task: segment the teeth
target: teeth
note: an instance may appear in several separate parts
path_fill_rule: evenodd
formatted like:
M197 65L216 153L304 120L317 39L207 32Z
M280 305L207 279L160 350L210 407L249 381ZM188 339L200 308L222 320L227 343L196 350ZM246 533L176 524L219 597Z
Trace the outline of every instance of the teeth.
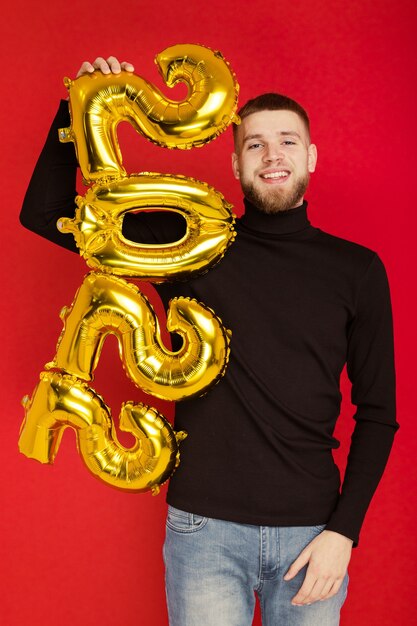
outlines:
M262 175L263 178L268 178L266 179L273 178L278 178L285 177L289 174L288 173L287 171L279 171L281 172L267 173Z

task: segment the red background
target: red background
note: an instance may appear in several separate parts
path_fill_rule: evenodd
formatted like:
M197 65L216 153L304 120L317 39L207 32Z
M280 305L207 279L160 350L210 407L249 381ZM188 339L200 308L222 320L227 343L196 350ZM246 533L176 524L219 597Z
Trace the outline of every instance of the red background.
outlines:
M319 163L308 193L310 221L324 230L374 248L385 262L391 283L395 322L400 428L388 468L368 513L359 548L354 551L350 569L350 594L343 610L342 624L352 626L414 624L415 506L415 395L412 378L416 340L416 293L414 287L416 215L410 187L416 171L415 48L417 6L414 0L293 1L265 0L261 4L228 2L180 3L134 1L87 3L77 0L40 3L14 0L3 20L1 124L3 141L2 294L2 473L3 507L0 555L3 623L9 625L154 626L166 625L161 553L165 510L164 495L131 495L106 487L87 473L77 453L73 432L67 430L54 466L43 466L18 454L17 441L24 410L19 405L22 395L32 392L44 363L52 357L60 330L59 309L70 302L87 268L79 258L19 227L18 216L24 192L60 96L66 96L61 82L64 75L74 76L82 61L111 53L135 63L137 73L163 87L153 61L154 54L175 43L201 43L221 50L236 72L241 88L241 102L263 91L282 91L302 102L311 115L313 138L319 148ZM180 173L207 181L225 194L240 213L241 193L230 172L231 132L203 148L189 153L165 151L149 144L127 127L119 130L128 171L150 170ZM117 413L121 402L141 396L125 378L112 341L106 345L94 386ZM337 458L343 467L352 424L352 410L346 397L337 431L343 443ZM172 408L155 402L169 416Z

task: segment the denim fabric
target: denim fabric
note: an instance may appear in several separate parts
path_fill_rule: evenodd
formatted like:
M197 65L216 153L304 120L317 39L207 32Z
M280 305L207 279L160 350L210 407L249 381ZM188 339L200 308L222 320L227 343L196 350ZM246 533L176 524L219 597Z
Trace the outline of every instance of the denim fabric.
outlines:
M292 606L291 600L299 589L305 576L305 568L291 581L284 581L283 577L291 564L307 544L323 530L325 526L299 527L271 527L247 525L213 519L185 512L170 506L168 512L164 556L166 571L166 586L169 620L170 626L251 626L253 618L256 592L260 601L263 626L338 626L340 617L340 611L347 594L347 574L339 593L327 600L300 607Z

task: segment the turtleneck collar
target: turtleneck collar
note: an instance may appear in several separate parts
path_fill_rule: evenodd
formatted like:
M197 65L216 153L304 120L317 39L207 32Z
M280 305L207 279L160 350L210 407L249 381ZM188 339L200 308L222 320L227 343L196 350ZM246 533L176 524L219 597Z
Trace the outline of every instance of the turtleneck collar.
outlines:
M288 235L298 233L312 228L307 216L307 202L305 201L299 207L274 214L265 214L260 211L248 200L244 197L245 212L240 221L241 225L247 229L268 235Z

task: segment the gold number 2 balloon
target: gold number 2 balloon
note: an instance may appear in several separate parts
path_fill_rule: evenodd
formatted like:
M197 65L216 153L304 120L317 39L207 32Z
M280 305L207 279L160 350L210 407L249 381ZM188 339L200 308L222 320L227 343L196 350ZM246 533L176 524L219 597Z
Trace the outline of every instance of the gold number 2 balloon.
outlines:
M89 471L105 483L126 491L156 493L179 464L179 443L187 433L174 431L167 420L155 409L141 403L125 402L120 411L120 428L136 437L136 444L128 450L118 442L110 411L103 399L89 385L99 360L103 343L110 333L117 337L122 363L128 377L145 392L163 399L177 401L204 394L225 372L229 355L230 333L209 307L190 298L176 298L170 302L167 318L167 330L182 335L183 347L175 354L163 345L158 320L149 301L125 276L156 282L185 278L207 271L222 258L235 236L232 208L217 191L205 183L186 177L167 174L145 173L128 176L123 166L116 131L119 121L128 121L140 133L159 146L184 149L201 146L221 133L236 117L238 87L233 72L221 54L203 46L177 45L167 49L155 58L167 85L182 81L188 85L188 95L181 103L169 100L144 78L125 72L107 75L97 72L72 81L65 79L70 95L71 127L60 131L60 141L74 141L84 181L94 184L83 197L77 196L75 218L58 220L58 228L63 232L72 233L82 256L93 271L86 276L70 307L64 307L61 316L64 324L54 359L46 365L32 396L23 398L25 414L18 446L22 453L43 463L52 463L58 451L63 432L67 426L76 430L79 453ZM186 233L179 241L161 246L128 241L121 232L126 213L150 209L179 213L185 219Z
M60 130L61 141L74 141L81 170L85 179L91 181L108 177L118 177L126 175L116 133L117 124L124 120L129 121L136 130L152 142L164 147L185 149L200 146L216 137L233 121L237 121L236 115L238 88L234 75L221 53L202 46L186 44L169 47L156 56L155 61L166 84L170 87L181 81L188 87L188 96L180 102L169 100L154 86L142 78L131 73L123 72L117 75L97 73L83 76L74 81L64 79L70 94L71 128Z

